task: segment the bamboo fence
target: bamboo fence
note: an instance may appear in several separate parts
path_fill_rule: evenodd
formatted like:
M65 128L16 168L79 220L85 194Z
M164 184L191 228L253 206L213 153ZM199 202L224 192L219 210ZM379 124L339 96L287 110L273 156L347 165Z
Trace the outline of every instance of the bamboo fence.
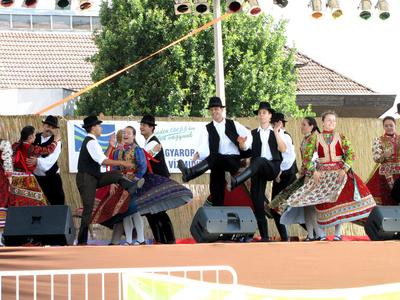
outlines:
M383 133L382 125L382 121L378 119L346 118L339 118L337 121L337 131L342 133L349 138L356 153L356 160L354 164L354 169L359 176L365 181L374 167L374 163L372 159L371 148L373 138L379 136ZM175 233L177 238L187 238L191 236L189 229L193 216L197 210L203 203L209 192L208 187L209 175L205 174L186 185L193 191L193 201L184 206L168 212L174 225ZM82 206L81 202L75 181L75 174L69 173L68 162L67 123L68 119L62 118L59 120L63 146L59 163L67 203L73 211L77 208ZM33 115L25 115L23 116L0 116L0 123L1 137L10 140L11 143L18 141L20 130L27 125L32 125L40 131L43 117ZM301 119L289 119L286 128L293 138L297 153L297 162L301 163L300 158L299 147L302 136L300 130ZM343 230L343 234L348 235L365 235L364 231L362 227L352 224L345 224ZM100 225L96 225L92 228L96 239L107 239L110 235L110 230ZM242 118L236 119L241 123L250 128L254 128L258 126L257 118ZM157 118L158 121L207 121L210 119L196 118ZM294 225L289 228L290 235L303 237L307 234L300 226ZM104 120L109 120L140 121L140 117L131 117L105 117ZM270 236L277 236L278 234L274 224L269 219ZM146 222L146 228L145 232L147 239L152 236L151 232ZM172 174L172 178L181 183L181 178L180 174ZM84 119L81 117L71 117L69 119ZM268 186L267 194L272 187ZM319 118L317 123L321 124Z

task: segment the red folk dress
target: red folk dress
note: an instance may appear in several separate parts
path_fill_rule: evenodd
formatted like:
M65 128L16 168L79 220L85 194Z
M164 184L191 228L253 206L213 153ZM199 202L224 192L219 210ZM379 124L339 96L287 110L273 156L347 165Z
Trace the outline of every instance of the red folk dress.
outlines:
M0 140L0 196L1 194L0 201L0 228L4 228L7 212L7 207L8 207L11 195L10 192L10 185L9 178L12 177L13 170L12 157L12 148L10 142L6 140Z
M312 137L308 146L307 144L304 160L310 162L305 164L306 172L313 173L315 169L319 171L321 175L319 184L317 186L312 178L288 199L288 205L295 207L311 205L315 205L317 213L317 221L320 227L328 227L347 222L363 219L367 217L372 209L376 204L367 187L351 168L354 160L354 152L348 139L339 133L325 131ZM346 177L340 182L338 182L339 172L342 169L346 171ZM312 163L312 156L316 150L318 155L317 164Z
M380 137L375 139L372 148L373 160L377 163L372 172L370 178L367 183L367 187L368 187L375 200L378 205L399 205L390 195L394 183L400 176L400 138L396 133L391 136L386 134Z
M10 201L10 206L34 206L47 205L48 202L41 188L32 172L33 172L36 166L28 166L25 160L29 157L37 157L43 154L49 154L53 152L57 145L56 141L45 147L37 146L25 142L21 143L19 142L12 144L13 152L14 170L12 180L11 193L13 197L12 201Z

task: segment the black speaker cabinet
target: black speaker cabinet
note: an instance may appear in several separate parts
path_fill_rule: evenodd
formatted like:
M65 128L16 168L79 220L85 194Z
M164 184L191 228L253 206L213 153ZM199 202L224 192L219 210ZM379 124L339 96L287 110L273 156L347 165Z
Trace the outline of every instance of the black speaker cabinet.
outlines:
M73 224L71 211L68 205L55 205L53 206L36 206L14 207L9 207L7 211L6 223L3 236L5 245L8 246L17 246L32 243L30 244L53 245L73 245L75 234L75 229Z
M371 212L364 227L365 231L370 239L375 241L382 240L387 240L400 239L400 206L376 206Z
M192 235L195 240L200 243L205 242L214 242L218 240L232 240L237 241L246 238L252 237L256 231L257 225L256 219L252 210L248 207L200 207L196 213L193 219L190 229Z

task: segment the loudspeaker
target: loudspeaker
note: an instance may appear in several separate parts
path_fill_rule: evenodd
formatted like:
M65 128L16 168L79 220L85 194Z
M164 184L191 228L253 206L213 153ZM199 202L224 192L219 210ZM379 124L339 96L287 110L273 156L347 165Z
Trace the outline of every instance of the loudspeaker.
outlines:
M5 227L3 236L5 245L8 246L15 246L27 244L56 245L73 245L75 234L75 229L73 225L72 216L69 206L63 205L55 205L53 206L35 206L13 207L8 207Z
M371 212L364 227L365 231L370 239L375 241L380 240L387 240L400 239L400 206L375 206Z
M229 240L240 241L240 240L252 237L256 231L257 225L256 219L252 210L248 207L200 207L194 217L190 228L190 232L195 240L200 243L207 242L214 242L218 240Z

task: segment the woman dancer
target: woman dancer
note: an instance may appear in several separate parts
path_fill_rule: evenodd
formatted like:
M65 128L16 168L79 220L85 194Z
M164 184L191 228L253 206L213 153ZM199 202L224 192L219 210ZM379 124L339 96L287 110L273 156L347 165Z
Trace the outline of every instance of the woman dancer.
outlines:
M33 172L36 166L34 165L28 164L27 160L31 157L37 157L44 154L49 154L53 152L61 138L59 132L56 128L53 134L54 134L54 141L49 145L45 147L37 146L32 144L35 138L35 128L31 126L25 126L21 131L20 140L12 145L13 153L14 170L12 178L12 183L11 190L12 198L9 206L29 206L48 205L47 200L41 188L32 172Z
M284 212L287 206L287 199L304 184L304 181L310 179L305 175L312 175L306 171L305 165L309 163L309 158L305 158L306 146L310 144L310 141L313 135L320 133L316 120L312 117L306 117L302 120L301 127L301 131L304 137L301 143L300 150L302 161L302 165L299 173L301 177L271 200L270 207L275 210L280 214ZM303 223L303 219L304 217L307 233L307 237L305 241L319 240L323 235L323 231L319 227L317 223L314 204L309 206L305 206L304 210L300 207L297 212L299 216L297 223ZM317 155L315 152L311 158L312 162L315 162ZM295 223L294 219L290 224ZM315 232L317 236L313 236Z
M382 136L375 139L372 148L373 160L377 163L368 181L367 185L375 200L380 205L398 205L400 202L400 193L396 188L400 183L400 138L396 132L396 120L392 117L388 116L383 119L383 125L384 133Z
M334 240L338 241L342 240L341 231L341 224L347 222L358 220L368 217L369 213L376 204L367 187L351 168L354 160L354 153L349 140L345 136L334 131L336 124L336 113L329 111L322 114L323 132L311 136L309 141L305 146L305 152L304 157L306 161L304 165L305 170L305 174L312 175L311 179L288 198L288 205L295 207L301 207L315 205L317 213L317 222L320 227L324 228L335 226L335 233ZM315 151L318 156L316 165L311 161ZM281 220L291 211L286 210ZM322 236L322 240L327 239Z

